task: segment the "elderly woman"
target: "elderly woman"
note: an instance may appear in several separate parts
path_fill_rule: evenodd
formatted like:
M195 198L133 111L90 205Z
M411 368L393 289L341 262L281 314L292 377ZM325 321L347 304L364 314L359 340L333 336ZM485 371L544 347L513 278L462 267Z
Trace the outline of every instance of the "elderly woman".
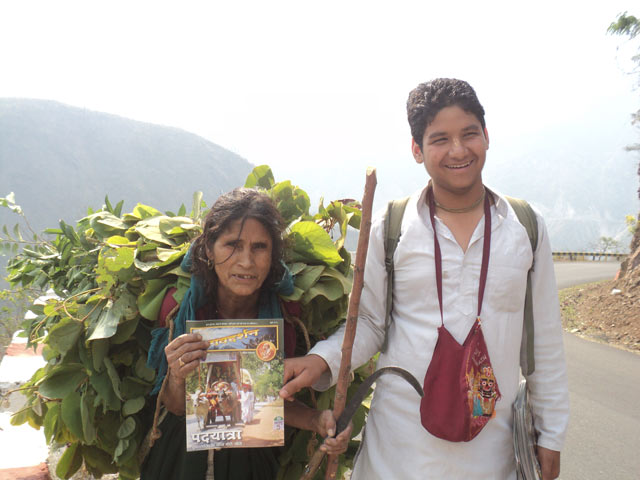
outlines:
M192 272L191 285L181 304L175 323L176 337L164 347L164 356L159 355L159 378L166 371L167 378L161 399L169 413L160 426L162 436L151 450L142 467L142 479L204 479L211 462L208 451L186 452L185 413L185 379L205 358L208 345L198 334L185 334L185 319L241 319L282 317L277 294L292 288L291 276L282 262L284 221L269 197L255 190L240 188L221 196L212 207L205 219L203 233L195 239L182 266ZM216 480L230 479L271 480L277 476L279 447L264 448L229 448L215 451L212 464ZM285 422L294 427L315 431L323 437L334 434L335 421L330 410L318 411L297 402L285 402ZM346 450L351 430L350 426L335 438L326 439L321 448L332 455ZM285 356L293 356L295 347L295 329L285 321ZM160 316L161 323L176 304L171 291L165 297ZM163 342L160 336L154 339L153 349Z

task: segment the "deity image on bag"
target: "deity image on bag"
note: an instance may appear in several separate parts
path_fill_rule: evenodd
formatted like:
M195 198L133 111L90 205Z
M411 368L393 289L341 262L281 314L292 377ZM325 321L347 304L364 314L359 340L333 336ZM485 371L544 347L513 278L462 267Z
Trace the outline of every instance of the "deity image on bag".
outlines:
M469 379L473 384L470 401L470 406L473 418L482 417L488 417L493 418L495 415L495 404L499 394L496 388L497 384L496 379L491 366L485 365L481 367L479 372L474 375L472 370Z

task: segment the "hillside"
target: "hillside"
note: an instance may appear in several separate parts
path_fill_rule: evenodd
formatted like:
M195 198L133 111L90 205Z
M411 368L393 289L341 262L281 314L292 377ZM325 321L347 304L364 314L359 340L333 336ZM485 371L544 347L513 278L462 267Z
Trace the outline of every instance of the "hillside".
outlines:
M564 327L572 333L601 342L621 347L640 354L640 230L636 230L629 257L624 261L618 278L612 281L601 282L593 284L581 285L564 290L560 292L560 299Z
M143 123L112 115L85 110L50 101L19 99L0 99L0 197L14 191L17 203L22 206L36 230L55 225L60 217L71 222L84 216L87 207L100 208L106 194L113 203L123 199L130 209L138 202L149 204L162 210L176 210L182 202L190 209L193 191L203 191L208 204L221 193L243 184L252 167L247 160L199 136L174 128ZM8 212L0 211L0 224L12 224L16 221Z
M637 193L637 157L626 152L623 147L610 151L604 145L611 144L605 131L600 138L586 138L576 134L572 137L565 138L558 132L549 131L544 136L527 138L527 142L512 149L513 157L489 160L485 168L485 177L489 185L504 193L529 200L543 215L549 230L553 250L583 250L592 248L601 236L614 237L620 242L621 251L627 251L631 236L626 228L625 215L636 215L640 208Z
M144 203L164 211L177 211L183 202L190 212L194 191L202 191L209 206L220 193L242 185L253 166L245 159L201 137L179 129L140 122L116 116L73 107L52 101L21 99L0 99L0 198L14 191L17 203L22 207L34 230L39 232L46 228L57 227L59 219L72 223L85 216L88 208L101 208L107 194L113 205L124 199L125 210L133 208L136 203ZM6 208L0 210L0 225L12 226L20 220ZM3 282L7 257L0 257L0 286L7 285Z

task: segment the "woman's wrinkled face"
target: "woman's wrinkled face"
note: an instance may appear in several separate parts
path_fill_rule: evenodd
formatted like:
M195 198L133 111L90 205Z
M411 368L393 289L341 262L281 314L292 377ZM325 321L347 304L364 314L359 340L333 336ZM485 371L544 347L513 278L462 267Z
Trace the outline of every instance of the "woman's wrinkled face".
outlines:
M242 226L242 220L237 220L217 238L213 245L207 248L207 257L215 264L215 270L218 280L218 295L220 299L222 295L239 298L257 295L270 271L272 256L272 241L268 232L260 222L252 218L247 218Z

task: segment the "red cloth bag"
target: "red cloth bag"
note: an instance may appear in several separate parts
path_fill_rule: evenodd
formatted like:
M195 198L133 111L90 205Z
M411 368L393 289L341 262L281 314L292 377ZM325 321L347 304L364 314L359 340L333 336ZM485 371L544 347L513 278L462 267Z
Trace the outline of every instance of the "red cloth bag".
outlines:
M493 371L479 320L476 320L464 343L460 345L443 325L438 328L438 339L431 362L424 379L424 394L420 405L421 423L433 436L454 442L470 441L479 433L489 420L495 416L495 403L501 396Z

